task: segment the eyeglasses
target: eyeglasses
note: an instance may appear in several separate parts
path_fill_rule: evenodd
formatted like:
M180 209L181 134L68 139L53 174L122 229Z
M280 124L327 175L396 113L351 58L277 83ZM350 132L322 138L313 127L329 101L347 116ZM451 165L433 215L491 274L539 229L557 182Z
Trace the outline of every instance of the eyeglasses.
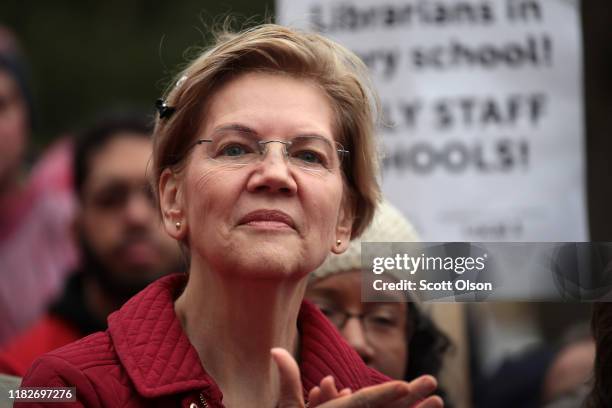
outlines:
M223 131L210 139L201 139L195 142L195 145L203 145L208 158L217 163L225 165L244 166L263 160L268 150L268 146L273 143L280 143L283 147L283 154L290 164L302 169L313 172L331 171L340 167L343 159L349 152L339 143L320 136L312 135L298 136L288 141L274 140L263 141L257 139L253 133L237 130Z
M140 194L153 208L155 205L155 197L151 188L148 184L140 185L130 185L129 183L119 182L113 182L90 194L92 204L101 210L108 211L116 211L124 208L134 194Z
M339 330L343 329L349 319L353 318L357 318L361 323L365 332L375 334L388 333L397 329L404 329L405 323L405 316L399 314L392 310L382 309L377 309L363 313L355 314L340 310L331 307L318 305L321 311Z

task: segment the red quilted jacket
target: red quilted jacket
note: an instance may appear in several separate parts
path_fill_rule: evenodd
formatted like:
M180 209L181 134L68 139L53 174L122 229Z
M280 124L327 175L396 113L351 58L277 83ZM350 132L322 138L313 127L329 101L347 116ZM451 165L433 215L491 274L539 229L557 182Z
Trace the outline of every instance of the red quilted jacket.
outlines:
M185 285L185 275L173 275L158 280L130 300L118 311L108 317L108 331L99 332L47 354L36 360L24 378L22 387L44 386L49 387L75 386L78 403L54 403L53 408L82 406L87 407L223 407L221 391L202 366L196 352L186 336L174 311L173 302ZM333 375L339 388L349 387L353 390L390 380L381 374L367 367L337 331L313 305L304 301L298 319L301 336L301 376L305 393L328 375ZM14 407L49 407L48 403L16 403Z

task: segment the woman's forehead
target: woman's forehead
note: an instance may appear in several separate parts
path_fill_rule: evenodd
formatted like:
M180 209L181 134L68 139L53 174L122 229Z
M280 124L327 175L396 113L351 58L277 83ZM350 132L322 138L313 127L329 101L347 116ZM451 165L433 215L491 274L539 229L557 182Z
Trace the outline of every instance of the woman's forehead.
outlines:
M209 134L221 128L231 126L243 126L257 133L298 134L302 133L317 134L333 140L333 127L335 115L328 97L319 87L308 80L284 75L256 72L243 74L230 80L213 93L204 109L202 117L204 130Z

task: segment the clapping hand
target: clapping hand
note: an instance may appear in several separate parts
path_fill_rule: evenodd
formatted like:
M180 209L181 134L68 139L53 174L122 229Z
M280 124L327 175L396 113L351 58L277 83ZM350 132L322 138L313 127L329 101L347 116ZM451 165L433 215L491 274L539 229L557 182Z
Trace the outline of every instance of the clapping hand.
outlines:
M443 408L443 403L440 397L430 395L437 387L437 381L431 376L425 375L410 382L398 381L391 381L386 383L364 388L355 392L347 388L338 391L332 376L324 377L319 386L312 387L309 393L309 408ZM271 351L272 357L278 367L280 375L280 387L279 408L304 408L305 404L303 398L299 367L291 355L285 349L276 348Z

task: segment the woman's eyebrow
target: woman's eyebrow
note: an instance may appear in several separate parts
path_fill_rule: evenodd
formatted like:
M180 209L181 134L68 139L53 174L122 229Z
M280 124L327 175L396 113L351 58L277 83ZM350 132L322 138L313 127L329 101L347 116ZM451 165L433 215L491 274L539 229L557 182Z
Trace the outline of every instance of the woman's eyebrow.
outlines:
M325 288L312 288L308 290L309 294L313 296L319 296L323 298L330 299L335 299L340 298L343 292L344 291L333 288L327 288L323 287Z
M232 124L227 124L217 127L213 130L213 134L229 131L239 132L255 136L259 136L259 133L255 130L245 125L238 123L230 123ZM328 138L321 134L316 132L300 132L293 135L292 134L292 138L299 137L314 137L319 138L324 140L328 140Z
M214 134L227 131L235 131L248 134L254 135L258 135L258 132L251 128L245 125L237 123L233 123L231 124L226 124L218 127L213 130L213 134Z
M367 312L386 311L390 311L396 313L403 312L405 308L404 303L400 302L396 297L395 299L386 301L383 300L375 302L363 302L365 311Z
M388 305L393 304L399 304L408 303L410 300L405 297L407 296L393 292L389 293L385 292L387 291L382 291L376 294L376 302L363 302L365 303L380 304L384 304Z
M291 136L296 137L313 137L325 140L329 140L330 139L321 134L317 133L309 132L305 132L307 133L298 133L294 135Z

